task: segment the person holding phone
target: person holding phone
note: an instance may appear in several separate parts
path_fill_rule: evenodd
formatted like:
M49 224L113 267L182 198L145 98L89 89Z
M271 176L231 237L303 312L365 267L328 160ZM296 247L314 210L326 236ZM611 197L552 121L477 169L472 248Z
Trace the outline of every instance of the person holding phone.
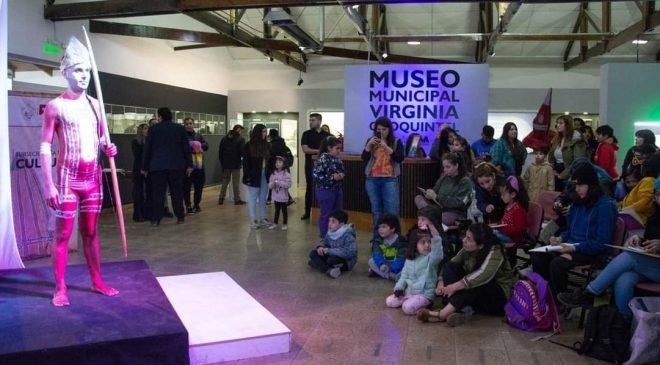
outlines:
M378 221L381 214L386 213L394 214L398 217L400 213L399 185L400 165L404 158L404 150L403 143L393 135L391 121L386 117L379 117L374 123L374 136L369 138L362 153L362 160L366 162L365 170L366 178L366 189L371 205L373 225L373 239L378 238Z

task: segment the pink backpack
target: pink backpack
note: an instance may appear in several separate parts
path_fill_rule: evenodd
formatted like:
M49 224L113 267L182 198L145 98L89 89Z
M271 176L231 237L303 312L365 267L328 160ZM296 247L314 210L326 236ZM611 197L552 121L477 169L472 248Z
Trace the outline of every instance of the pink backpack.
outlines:
M537 332L552 331L555 333L560 333L560 324L557 310L552 293L547 282L541 276L536 273L532 272L524 279L519 280L515 283L511 297L509 301L505 306L506 321L513 327L526 331Z

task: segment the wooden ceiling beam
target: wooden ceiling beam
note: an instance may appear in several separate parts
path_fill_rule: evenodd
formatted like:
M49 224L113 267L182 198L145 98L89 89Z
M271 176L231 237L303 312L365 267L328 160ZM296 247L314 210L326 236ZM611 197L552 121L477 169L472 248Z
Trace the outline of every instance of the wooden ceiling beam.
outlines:
M210 44L214 46L235 46L241 43L227 36L215 33L193 31L178 29L120 23L102 21L90 20L89 27L91 33L107 34L169 40Z
M614 35L609 33L565 34L528 34L506 33L499 36L499 41L577 41L581 40L596 41L601 41L612 37ZM375 36L374 39L378 39L393 43L403 43L411 41L430 42L457 41L473 41L478 42L488 37L489 33L467 33L465 34L448 34L426 35L387 36L385 35ZM332 37L325 40L326 43L357 43L364 42L364 39L360 37Z
M298 7L321 6L327 5L332 6L338 5L338 0L157 0L107 0L103 1L89 1L76 3L56 4L47 4L44 9L44 18L53 21L112 18L172 14L191 11L207 11L275 7ZM396 4L402 0L349 0L341 2L345 5ZM436 3L438 0L416 0L417 3Z
M606 42L600 42L588 49L584 55L580 55L564 63L564 70L568 70L581 64L589 60L588 59L602 55L618 47L623 44L630 42L636 39L645 32L656 27L660 26L660 12L649 11L649 15L618 33Z
M456 61L410 56L391 54L385 59L385 63L391 63L412 64L416 63L425 64L464 64L470 62ZM369 59L370 52L362 50L347 49L331 47L325 47L320 51L315 54L327 56L365 60Z
M586 14L588 6L588 2L582 2L580 5L579 15L580 19L580 33L584 34L588 33L588 25L587 14ZM584 55L588 49L588 42L585 40L580 40L580 55Z

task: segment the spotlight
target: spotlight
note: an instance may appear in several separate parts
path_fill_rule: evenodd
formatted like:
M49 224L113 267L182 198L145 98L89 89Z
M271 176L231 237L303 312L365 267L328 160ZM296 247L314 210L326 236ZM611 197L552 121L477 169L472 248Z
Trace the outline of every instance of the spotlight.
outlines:
M297 83L298 86L301 86L303 84L304 80L301 78L300 77Z
M388 57L388 53L387 52L383 52L382 54L382 58L387 58Z
M565 111L564 114L565 115L569 115L570 114L569 111Z

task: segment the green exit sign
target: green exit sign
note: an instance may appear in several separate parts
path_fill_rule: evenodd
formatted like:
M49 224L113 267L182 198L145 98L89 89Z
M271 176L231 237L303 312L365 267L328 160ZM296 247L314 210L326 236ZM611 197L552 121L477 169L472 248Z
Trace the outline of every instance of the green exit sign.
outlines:
M44 41L42 47L44 54L54 56L60 56L62 52L62 47L58 43L46 41Z

